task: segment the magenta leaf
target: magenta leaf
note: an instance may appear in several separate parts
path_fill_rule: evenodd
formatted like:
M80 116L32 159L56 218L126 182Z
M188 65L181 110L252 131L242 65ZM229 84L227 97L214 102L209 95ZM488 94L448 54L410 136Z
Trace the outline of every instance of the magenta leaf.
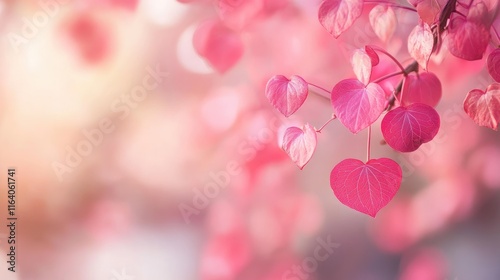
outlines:
M351 64L354 72L358 80L362 82L364 84L368 84L369 82L372 71L372 60L371 58L364 49L356 49L353 54L351 58Z
M480 1L479 3L471 7L466 19L459 15L453 16L449 23L447 42L450 53L459 58L471 61L481 59L487 47L490 40L490 36L489 27L485 21L488 17L488 11L486 5Z
M439 115L432 107L425 104L415 103L407 107L402 106L394 109L387 113L383 119L381 125L382 133L387 144L394 149L400 152L411 152L417 150L422 144L430 141L435 137L439 130L440 124L440 120Z
M383 5L379 4L372 9L369 14L369 20L372 27L375 33L383 42L387 42L393 35L396 29L397 19L393 9L387 5Z
M405 105L409 105L415 103L422 103L434 107L438 104L441 98L442 94L442 88L441 83L438 77L434 74L430 72L424 72L419 74L411 73L405 78L402 97L402 103Z
M319 20L326 30L336 38L337 38L354 23L355 20L361 15L363 6L363 0L324 0L319 8L318 17Z
M238 34L224 26L220 21L208 21L198 26L193 38L193 44L196 51L210 63L218 72L223 73L225 72L235 65L242 56L244 51L244 46L242 41Z
M330 177L330 182L333 192L340 202L349 207L365 214L375 217L379 210L386 206L393 198L399 189L402 179L402 171L399 165L393 160L386 158L370 159L366 164L359 160L355 159L346 159L342 161L333 168Z
M308 94L308 83L299 76L293 75L290 80L281 75L276 75L269 80L266 86L265 92L266 96L271 104L286 117L288 117L298 110L307 98Z
M419 16L422 21L430 25L434 24L436 22L441 11L440 5L437 0L420 0L418 1L410 1L416 8Z
M375 122L384 110L386 100L384 91L377 83L369 83L366 87L363 83L356 79L348 79L340 81L332 90L331 95L331 100L334 113L344 126L346 126L351 132L355 134Z
M496 82L500 82L500 49L498 48L497 48L489 54L487 61L487 65L488 71L491 76Z
M316 131L311 125L306 123L302 129L295 127L290 127L285 131L283 139L282 149L287 153L294 163L301 169L308 163L312 156L316 148L317 142L317 136Z
M494 83L489 85L485 92L481 90L477 89L471 90L467 95L464 102L464 110L474 121L477 125L488 127L494 130L498 130L498 124L500 121L500 84Z
M373 48L367 45L366 47L365 45L365 50L366 54L370 57L372 64L373 68L374 67L378 65L380 60L378 55Z
M427 64L429 60L433 50L434 38L431 30L429 26L425 23L418 23L415 27L410 34L408 38L408 50L411 57L415 59L419 64L419 65L425 69L427 69Z

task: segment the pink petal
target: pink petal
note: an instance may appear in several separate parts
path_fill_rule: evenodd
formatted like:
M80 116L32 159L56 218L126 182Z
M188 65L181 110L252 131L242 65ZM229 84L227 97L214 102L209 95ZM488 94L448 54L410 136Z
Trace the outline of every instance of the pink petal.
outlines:
M498 124L500 121L500 84L494 83L489 85L485 92L481 90L477 89L471 90L467 95L464 102L464 110L474 121L477 125L488 127L494 130L498 130Z
M472 6L466 20L461 16L454 15L450 21L448 32L447 42L450 53L459 58L471 61L481 59L489 43L490 37L489 27L485 21L487 19L488 11L486 6L480 1L477 5Z
M430 141L435 137L439 130L440 124L439 114L431 107L427 105L419 103L415 103L407 107L399 107L390 111L383 119L381 125L382 133L387 144L397 151L404 152L411 152L417 150L422 144Z
M290 127L286 130L284 135L282 149L287 153L294 163L301 169L308 163L312 156L316 148L317 143L317 139L316 130L309 124L305 124L303 129L296 127Z
M425 69L427 68L427 64L433 50L434 40L432 32L429 26L425 23L420 23L413 29L408 38L408 50L411 57L415 59L419 64L421 66Z
M370 159L366 164L359 160L355 159L348 159L344 160L335 166L332 171L330 177L330 182L333 192L340 202L349 207L358 211L369 215L375 217L379 210L387 205L395 195L399 189L402 179L402 171L399 165L393 160L386 158Z
M321 5L319 9L318 17L320 22L328 32L337 38L354 23L355 20L361 15L363 6L363 0L324 0Z
M358 80L362 82L364 84L368 84L371 75L372 69L372 60L365 50L361 49L356 49L353 54L351 58L351 64L354 72Z
M305 80L298 76L291 76L290 80L281 75L276 75L269 80L266 86L265 93L270 103L285 116L288 117L298 110L307 98L308 94L308 85Z
M345 126L353 133L357 133L375 122L383 111L385 107L386 100L384 91L378 84L370 83L366 86L361 82L356 79L348 79L340 81L332 90L331 100L334 113L344 126Z
M210 63L215 69L221 73L225 72L235 65L242 56L244 51L244 46L238 34L224 26L220 21L208 21L199 25L195 32L193 42L196 51Z
M489 54L487 61L487 63L488 71L491 76L496 82L500 82L500 49L498 48L497 48Z
M422 103L434 107L438 104L441 98L442 94L442 88L441 83L438 77L434 74L430 72L424 72L419 74L411 73L405 78L402 97L402 103L405 105L409 105L415 103Z
M387 42L393 35L395 31L397 23L397 19L393 9L389 6L385 5L377 5L370 11L369 16L369 20L372 27L375 33L383 42Z

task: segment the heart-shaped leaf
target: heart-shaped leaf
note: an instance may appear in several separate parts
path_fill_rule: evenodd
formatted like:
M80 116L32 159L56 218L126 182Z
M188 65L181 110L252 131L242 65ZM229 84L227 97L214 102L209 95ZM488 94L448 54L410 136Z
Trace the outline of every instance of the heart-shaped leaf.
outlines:
M358 80L362 82L363 84L367 84L369 82L372 71L372 59L367 53L364 49L356 49L353 54L351 58L351 65L356 76Z
M419 64L419 65L425 69L427 69L427 65L430 57L433 51L434 39L432 32L428 24L421 22L414 27L408 38L408 45L407 45L409 53Z
M464 110L474 121L477 125L488 127L494 130L498 130L498 124L500 121L500 84L494 83L489 85L485 92L481 90L477 89L471 90L467 95L464 102Z
M375 33L383 42L387 42L393 35L396 29L397 19L393 9L387 5L383 5L379 4L372 9L369 14L369 20L372 27Z
M290 127L285 131L283 139L282 149L287 153L294 163L301 169L308 163L312 156L316 148L317 142L317 136L316 131L310 124L306 123L302 129L295 127Z
M375 122L384 110L386 100L384 91L377 83L369 83L366 87L363 83L356 79L348 79L340 81L332 90L331 95L331 100L334 113L344 126L345 126L353 133L357 133Z
M450 21L448 30L447 45L450 53L459 58L471 61L481 59L487 47L490 40L490 34L489 27L485 21L488 17L488 10L485 4L480 2L470 7L466 20L460 15L454 15Z
M235 65L242 56L244 51L244 46L238 34L228 28L219 21L208 21L198 26L193 38L193 43L196 51L210 63L215 69L221 73L223 73Z
M430 25L431 25L436 22L441 11L440 4L435 0L424 0L414 1L410 0L409 2L416 7L418 15L422 21Z
M488 71L491 76L496 82L500 82L500 48L497 48L489 54L487 61L487 63Z
M420 103L415 103L407 107L401 106L392 110L386 114L382 121L381 126L382 133L387 144L397 151L404 152L411 152L417 150L422 144L430 141L435 137L439 130L440 124L439 114L430 106Z
M308 95L308 84L305 80L298 76L291 76L291 80L281 75L276 75L269 80L266 86L265 93L270 103L285 116L288 117L298 110L305 101Z
M402 97L402 103L405 105L409 105L415 103L423 103L428 105L434 107L438 104L441 98L442 94L442 87L439 78L434 74L430 72L424 72L419 74L411 73L405 78Z
M365 45L365 50L366 54L370 57L372 64L373 68L374 67L378 65L380 60L378 55L372 47L367 45L366 47Z
M336 38L337 38L354 23L355 20L361 15L363 6L363 0L324 0L319 8L318 17L319 20L326 30Z
M355 159L348 159L344 160L335 166L331 172L330 179L330 185L335 195L341 203L349 207L358 211L369 215L375 217L379 210L384 207L390 202L397 192L400 186L402 179L402 171L399 165L393 160L386 158L370 159L366 164L359 160Z

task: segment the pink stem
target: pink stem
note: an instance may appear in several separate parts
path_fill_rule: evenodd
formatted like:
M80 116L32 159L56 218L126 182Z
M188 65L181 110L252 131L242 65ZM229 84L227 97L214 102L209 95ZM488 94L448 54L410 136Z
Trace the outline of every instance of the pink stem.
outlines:
M404 68L399 61L390 54L381 48L377 47L379 46L372 45L370 45L368 46L375 50L386 55L387 56L396 63L396 65L400 68L402 72L405 72L405 70Z
M367 163L371 158L371 124L368 128L368 132L367 149Z
M384 4L392 7L397 8L408 10L413 12L417 12L418 11L414 8L406 6L403 6L396 3L381 1L370 1L365 0L364 3L375 4Z
M333 114L331 118L317 130L316 131L316 132L321 133L322 130L331 122L336 119L336 116Z
M390 78L398 75L404 74L404 72L401 71L393 73L380 77L377 79L371 82L373 83L377 83Z
M309 85L321 90L323 92L314 92L316 93L322 97L329 99L330 99L331 92L320 86L310 83L308 83Z

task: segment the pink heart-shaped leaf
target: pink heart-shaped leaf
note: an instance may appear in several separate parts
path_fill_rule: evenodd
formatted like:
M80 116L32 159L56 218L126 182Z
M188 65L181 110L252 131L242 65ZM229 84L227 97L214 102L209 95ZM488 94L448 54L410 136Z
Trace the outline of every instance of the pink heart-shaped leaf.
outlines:
M485 92L481 90L477 89L471 90L467 95L464 102L464 110L474 121L477 125L488 127L494 130L498 130L498 124L500 121L500 84L494 83L489 85Z
M221 73L225 72L237 63L242 56L244 51L244 45L239 35L225 26L219 21L208 21L198 26L193 38L193 43L196 51L210 63L215 69Z
M421 22L414 27L408 38L408 43L407 45L409 53L419 64L419 65L425 69L427 69L427 65L430 57L433 51L434 39L432 32L428 24Z
M281 75L276 75L269 80L266 86L265 93L270 103L285 116L288 117L298 110L307 98L308 94L308 83L302 78L295 75L288 79Z
M435 0L422 0L418 1L409 1L411 2L415 2L417 3L412 3L415 7L416 5L417 12L421 20L426 23L430 25L431 25L436 22L441 11L441 8L439 3Z
M485 21L488 17L488 10L485 4L481 2L478 3L470 8L469 13L466 20L460 15L454 15L450 21L448 30L447 45L450 53L459 58L471 61L481 59L487 47L490 40L490 34L489 27Z
M415 103L422 103L434 107L438 104L441 98L442 94L442 87L439 78L434 74L430 72L424 72L419 74L411 73L405 78L402 97L402 103L405 105L409 105Z
M301 170L308 163L315 151L317 143L317 136L316 131L310 124L306 123L302 129L295 127L291 127L287 128L284 134L282 148L289 156L292 160Z
M330 185L335 195L341 203L349 207L358 211L369 215L375 217L379 210L387 205L395 195L399 189L402 179L402 171L399 165L393 160L386 158L370 159L366 164L359 160L355 159L347 159L342 161L333 168L330 177Z
M369 83L366 87L363 83L356 79L348 79L340 81L332 90L331 95L331 100L334 113L344 126L345 126L353 133L357 133L375 122L384 110L386 100L384 91L377 83Z
M368 84L369 82L372 71L372 60L371 58L364 49L356 49L353 54L351 58L351 65L356 76L358 80L362 82L364 84Z
M378 55L372 47L367 45L366 47L365 45L365 50L366 54L370 57L372 64L373 68L374 67L378 65L380 60Z
M417 150L422 144L430 141L435 137L439 130L440 124L440 118L438 113L430 106L420 103L415 103L407 107L401 106L392 110L386 114L382 121L381 126L382 133L387 144L397 151L404 152L411 152Z
M387 5L383 5L379 4L372 9L369 14L369 20L372 27L375 33L383 42L387 42L393 35L395 31L397 23L397 19L393 9Z
M491 76L496 82L500 82L500 48L497 48L489 54L487 61L487 63L488 71Z
M361 15L363 6L363 0L324 0L321 5L319 9L318 16L320 22L328 32L337 38L354 23L355 20Z

